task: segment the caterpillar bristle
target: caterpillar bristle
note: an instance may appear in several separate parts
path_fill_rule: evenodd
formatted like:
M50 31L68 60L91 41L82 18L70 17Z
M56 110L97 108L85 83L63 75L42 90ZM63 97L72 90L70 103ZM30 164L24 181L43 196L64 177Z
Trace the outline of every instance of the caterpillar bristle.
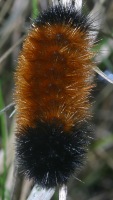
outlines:
M83 164L88 143L91 130L89 130L90 124L89 122L91 117L90 110L91 105L90 98L92 89L94 86L93 82L94 74L94 64L92 60L94 54L91 50L92 46L90 34L91 22L87 16L82 15L80 11L76 10L74 6L65 6L60 4L51 7L47 10L41 13L34 22L33 27L30 31L24 42L22 51L19 58L18 65L15 74L15 92L14 96L16 104L17 116L16 147L16 156L18 165L25 175L30 179L32 179L41 186L45 188L50 188L58 185L62 185L67 183L71 175L80 168Z
M60 185L66 184L72 174L76 171L80 169L83 164L84 158L85 158L84 154L86 153L86 148L89 142L88 134L90 134L86 124L85 123L80 127L75 127L69 132L65 132L62 123L57 123L55 118L54 122L48 123L38 122L37 126L34 128L29 127L25 127L21 128L19 134L17 138L17 148L16 146L17 151L18 163L20 168L23 172L29 179L33 179L35 183L39 184L42 187L51 188Z

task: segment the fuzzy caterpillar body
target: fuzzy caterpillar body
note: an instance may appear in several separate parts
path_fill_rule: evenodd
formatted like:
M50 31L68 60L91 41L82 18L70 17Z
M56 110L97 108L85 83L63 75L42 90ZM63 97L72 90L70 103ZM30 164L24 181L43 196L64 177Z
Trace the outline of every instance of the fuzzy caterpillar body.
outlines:
M88 121L91 117L90 112L90 99L91 91L94 86L93 82L94 70L93 72L94 63L91 61L94 55L91 50L92 46L91 39L89 35L91 24L87 17L83 16L80 12L75 10L72 6L66 7L60 4L58 6L54 6L43 12L39 16L35 21L32 28L25 40L22 51L19 58L18 65L15 74L15 92L14 96L16 104L17 114L17 131L16 133L17 143L16 147L17 151L17 158L19 166L28 178L33 179L37 183L43 187L49 188L66 183L74 172L81 167L84 157L85 150L88 143L87 137L89 133L89 126Z

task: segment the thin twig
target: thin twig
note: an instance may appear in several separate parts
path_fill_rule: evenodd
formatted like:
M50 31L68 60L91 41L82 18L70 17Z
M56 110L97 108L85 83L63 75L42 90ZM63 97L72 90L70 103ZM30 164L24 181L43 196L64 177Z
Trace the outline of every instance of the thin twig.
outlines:
M50 200L52 197L55 191L55 189L50 189L48 190L39 188L37 185L35 185L31 192L31 193L27 200Z
M4 56L1 56L0 60L0 64L10 55L19 44L21 44L25 37L24 35L23 37L22 37L11 47L2 55Z
M16 109L14 109L10 115L9 118L10 118L16 113Z
M102 31L104 30L98 29L89 29L92 31L98 32L104 35L109 38L113 39L113 35L109 33Z
M66 200L67 196L67 187L68 186L64 185L60 188L59 193L59 200Z
M96 66L92 69L94 69L94 71L106 80L110 83L113 84L113 80L112 80L103 72L97 67Z
M13 177L14 167L14 163L12 162L9 168L7 177L5 185L5 188L10 192L11 192L13 184Z
M31 189L33 185L33 181L31 180L29 180L31 181L24 179L22 185L21 195L19 200L26 200L28 196L30 193Z
M13 183L12 192L11 196L11 200L19 200L21 195L22 186L23 180L23 176L19 174L18 168L17 166L14 170L14 173L13 180L14 178Z
M1 110L0 109L0 113L1 115L4 111L5 112L15 105L15 103L13 102L11 103Z

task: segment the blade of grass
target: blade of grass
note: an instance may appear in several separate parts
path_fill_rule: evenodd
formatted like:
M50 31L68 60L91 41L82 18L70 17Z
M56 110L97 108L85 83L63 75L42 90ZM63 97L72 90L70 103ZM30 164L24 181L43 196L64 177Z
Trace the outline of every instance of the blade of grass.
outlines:
M7 137L7 133L6 118L5 113L0 116L1 126L1 131L2 141L2 145L4 152L4 160L3 165L4 169L2 179L1 190L2 200L6 199L5 198L5 183L7 171L6 162L6 147ZM0 79L0 111L4 106L4 102L2 92L2 86L1 88L2 84L2 82Z
M38 1L36 0L32 0L32 17L33 19L37 17L39 13L38 10Z

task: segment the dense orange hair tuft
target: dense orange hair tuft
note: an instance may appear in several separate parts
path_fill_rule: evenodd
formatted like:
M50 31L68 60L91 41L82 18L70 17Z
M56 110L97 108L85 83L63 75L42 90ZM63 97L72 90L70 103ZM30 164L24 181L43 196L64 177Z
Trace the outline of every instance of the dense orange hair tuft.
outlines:
M89 97L93 84L91 84L93 73L93 64L91 60L94 54L88 50L91 48L90 41L86 33L76 28L71 27L68 25L56 24L51 26L48 24L41 27L37 27L33 28L24 42L23 49L19 58L19 62L18 67L15 74L16 90L15 98L18 111L17 116L19 125L28 125L34 127L36 122L41 119L44 121L49 121L54 118L61 119L64 124L66 129L80 122L89 118L89 111L90 106Z

